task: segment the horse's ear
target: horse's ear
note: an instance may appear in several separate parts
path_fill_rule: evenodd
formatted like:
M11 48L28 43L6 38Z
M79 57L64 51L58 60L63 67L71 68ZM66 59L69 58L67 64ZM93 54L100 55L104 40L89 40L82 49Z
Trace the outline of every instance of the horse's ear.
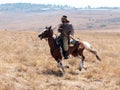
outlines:
M49 28L49 31L52 27L52 24Z
M46 25L45 29L49 28L47 27Z

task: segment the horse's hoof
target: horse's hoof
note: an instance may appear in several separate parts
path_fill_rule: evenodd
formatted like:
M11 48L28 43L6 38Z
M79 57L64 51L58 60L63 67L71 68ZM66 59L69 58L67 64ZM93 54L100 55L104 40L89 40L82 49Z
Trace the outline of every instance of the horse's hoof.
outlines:
M69 68L68 64L67 66L66 64L65 68Z
M78 68L80 72L82 69L81 67Z

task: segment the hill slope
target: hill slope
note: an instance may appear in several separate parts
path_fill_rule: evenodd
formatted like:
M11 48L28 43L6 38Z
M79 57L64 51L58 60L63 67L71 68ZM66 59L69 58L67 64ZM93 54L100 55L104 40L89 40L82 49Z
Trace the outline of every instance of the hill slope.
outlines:
M37 32L38 28L39 30L43 30L39 28L43 28L46 26L52 25L54 27L58 26L58 24L62 22L60 20L63 14L68 16L68 18L73 25L76 31L77 30L91 30L112 29L120 29L120 11L118 10L59 10L57 11L50 11L38 13L29 13L21 12L17 13L11 12L0 12L0 29L6 30L4 29L11 30L36 30Z

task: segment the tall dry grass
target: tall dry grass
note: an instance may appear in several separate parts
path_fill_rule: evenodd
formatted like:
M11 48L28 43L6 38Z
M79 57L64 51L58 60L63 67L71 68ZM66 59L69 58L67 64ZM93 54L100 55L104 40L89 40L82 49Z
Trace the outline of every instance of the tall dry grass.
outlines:
M80 40L82 40L89 41L98 52L102 60L101 62L97 61L94 55L87 51L84 52L85 56L86 56L85 65L87 68L87 70L82 70L81 72L77 69L80 61L80 60L81 59L72 57L68 60L63 60L63 64L67 64L71 67L68 69L66 69L66 73L64 76L63 74L59 68L57 68L55 60L51 57L49 50L48 44L45 40L41 40L37 37L38 33L33 31L2 31L1 29L0 34L0 90L119 90L120 88L120 39L120 32L109 31L77 31L76 36L80 38Z

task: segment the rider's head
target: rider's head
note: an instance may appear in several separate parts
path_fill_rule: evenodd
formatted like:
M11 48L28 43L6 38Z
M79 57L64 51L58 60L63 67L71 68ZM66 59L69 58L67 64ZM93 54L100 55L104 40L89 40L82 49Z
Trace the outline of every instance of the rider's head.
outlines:
M61 22L64 23L69 23L69 20L68 20L66 15L63 15L61 19Z

